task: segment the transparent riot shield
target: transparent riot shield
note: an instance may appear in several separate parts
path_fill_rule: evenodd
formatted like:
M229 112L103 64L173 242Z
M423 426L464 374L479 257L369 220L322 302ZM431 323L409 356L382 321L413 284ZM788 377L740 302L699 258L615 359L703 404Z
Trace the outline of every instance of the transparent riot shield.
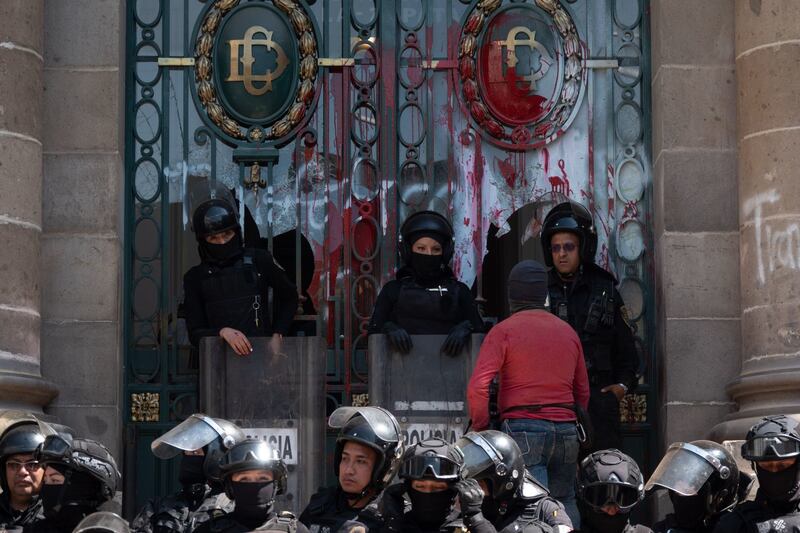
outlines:
M452 443L462 436L468 419L466 399L466 391L484 334L473 334L469 348L454 358L440 353L441 346L445 339L446 335L412 335L413 347L410 353L404 354L391 350L383 335L370 335L369 340L369 400L371 405L384 407L393 413L400 423L405 445L410 446L428 438L436 437Z
M242 428L247 436L262 439L278 451L288 470L287 493L277 498L277 508L299 513L310 497L322 485L324 462L325 413L325 340L318 337L288 337L283 339L281 354L275 354L270 351L268 338L250 338L254 351L247 357L237 356L221 338L207 337L200 342L200 395L201 409L210 416L231 420Z

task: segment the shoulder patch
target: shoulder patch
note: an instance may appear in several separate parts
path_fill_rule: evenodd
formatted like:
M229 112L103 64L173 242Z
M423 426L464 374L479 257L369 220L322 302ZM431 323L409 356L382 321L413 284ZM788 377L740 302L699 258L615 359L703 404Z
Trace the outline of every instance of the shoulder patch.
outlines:
M629 314L625 305L620 306L620 313L622 318L625 323L630 329L635 330L635 326L632 322L630 318Z

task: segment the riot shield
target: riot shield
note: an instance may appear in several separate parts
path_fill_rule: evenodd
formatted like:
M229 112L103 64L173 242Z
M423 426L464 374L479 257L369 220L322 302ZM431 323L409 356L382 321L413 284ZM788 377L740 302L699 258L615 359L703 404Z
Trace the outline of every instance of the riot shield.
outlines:
M287 492L276 499L278 508L298 513L321 484L323 479L325 423L325 340L318 337L288 337L283 339L281 354L275 354L270 351L268 338L251 338L254 350L248 357L237 356L221 338L207 337L200 342L200 393L201 409L210 416L228 419L240 426L247 436L262 439L278 451L288 470Z
M468 417L466 399L466 389L474 367L483 337L483 334L473 334L469 348L454 358L440 353L441 346L445 339L446 335L412 335L413 347L410 353L404 354L391 350L383 335L370 335L369 340L369 404L383 407L391 411L400 423L405 446L409 446L426 439L436 437L452 443L462 436Z

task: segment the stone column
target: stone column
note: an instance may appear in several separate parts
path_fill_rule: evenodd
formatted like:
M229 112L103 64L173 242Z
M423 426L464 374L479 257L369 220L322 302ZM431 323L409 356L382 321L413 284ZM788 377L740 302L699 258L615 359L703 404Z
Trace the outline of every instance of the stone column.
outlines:
M736 0L735 27L737 80L739 201L741 268L742 365L740 375L729 384L728 392L738 404L738 411L715 429L714 437L730 439L743 438L749 426L762 416L775 413L800 413L800 23L800 3L795 0Z
M0 408L18 408L40 412L57 394L56 386L40 378L40 280L39 271L42 189L42 164L41 117L43 57L43 0L5 0L0 3Z

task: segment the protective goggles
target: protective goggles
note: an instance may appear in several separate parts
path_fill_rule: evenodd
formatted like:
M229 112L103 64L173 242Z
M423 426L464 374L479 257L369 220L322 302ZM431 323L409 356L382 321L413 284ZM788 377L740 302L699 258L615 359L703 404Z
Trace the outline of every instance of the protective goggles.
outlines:
M581 489L581 497L587 504L595 510L599 511L605 506L611 504L615 505L622 511L628 511L640 501L640 493L637 488L626 484L602 483L585 486Z
M37 460L43 463L54 462L66 464L70 464L72 457L72 442L57 434L47 436L44 441L40 444L35 453Z
M229 465L249 462L260 463L267 463L273 461L277 462L280 459L277 451L265 442L261 441L246 445L233 446L220 460L220 465L224 468Z
M421 479L427 477L439 480L455 480L459 479L460 465L449 459L438 456L413 456L403 462L400 469L399 475L401 479Z
M742 445L741 452L744 459L755 461L784 459L800 455L800 441L791 436L785 435L772 435L774 436L755 437L748 440Z

